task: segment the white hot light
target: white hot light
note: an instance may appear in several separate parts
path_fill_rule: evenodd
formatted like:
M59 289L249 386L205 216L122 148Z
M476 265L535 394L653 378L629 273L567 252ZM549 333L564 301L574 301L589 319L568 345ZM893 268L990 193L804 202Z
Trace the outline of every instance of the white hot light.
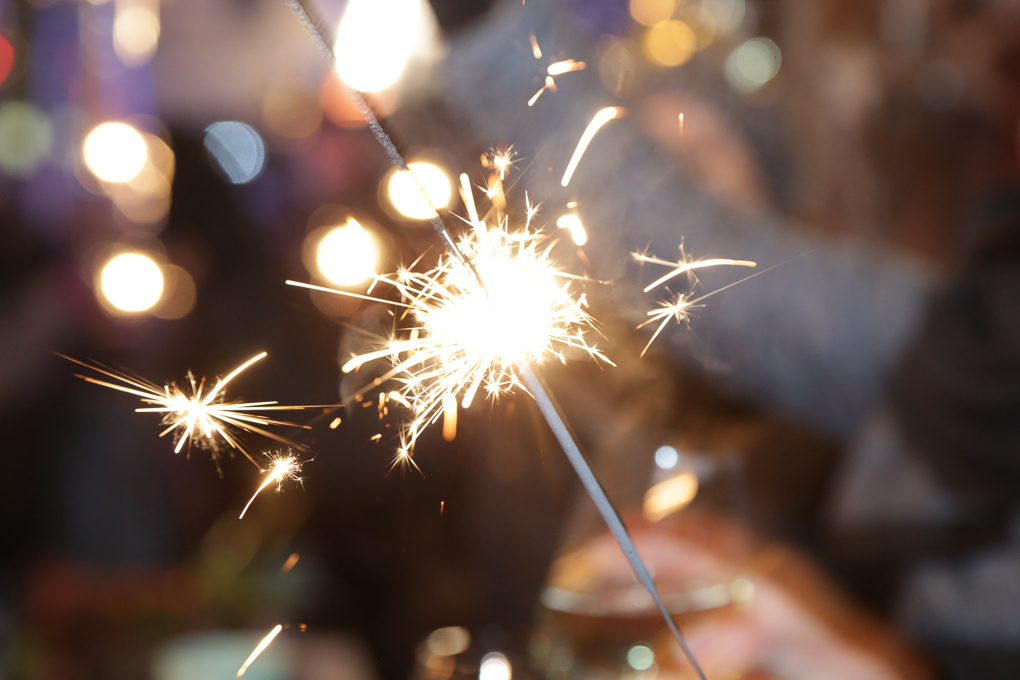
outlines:
M125 123L117 122L109 122L98 125L86 136L83 146L83 155L86 166L100 180L113 183L126 183L135 178L142 170L148 158L148 148L145 140L135 128Z
M392 86L400 79L413 56L426 48L435 32L434 18L425 0L350 0L341 18L334 47L338 74L348 85L362 92L379 92Z
M315 261L321 275L334 285L343 286L350 286L358 284L375 274L379 258L379 248L374 237L369 233L353 218L349 218L347 223L330 231L320 240L316 250Z
M502 654L493 652L485 655L482 660L479 669L479 680L511 680L511 666L509 660Z
M141 312L151 309L161 298L164 287L164 279L162 271L158 264L150 257L140 253L122 253L110 259L103 267L100 277L100 293L115 308L124 312Z
M413 219L428 219L436 216L435 208L446 208L452 197L452 189L450 180L442 169L430 163L418 161L408 164L408 171L395 171L390 174L387 184L387 196L391 204L401 215Z

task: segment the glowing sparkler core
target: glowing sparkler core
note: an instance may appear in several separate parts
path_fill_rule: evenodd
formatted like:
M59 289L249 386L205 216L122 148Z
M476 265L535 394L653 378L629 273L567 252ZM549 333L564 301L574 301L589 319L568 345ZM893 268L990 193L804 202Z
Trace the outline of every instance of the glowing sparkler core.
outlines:
M266 429L266 426L302 427L293 423L272 419L252 412L263 411L304 409L308 406L280 406L274 401L246 402L224 402L223 391L227 384L252 365L268 355L265 351L242 363L205 393L206 379L197 380L189 373L188 380L190 386L183 389L172 383L164 386L159 386L144 379L65 357L63 357L120 382L114 383L87 376L79 376L88 382L138 396L142 402L153 406L135 409L137 413L163 413L163 424L168 426L159 436L174 433L176 438L175 454L180 452L186 443L210 450L215 455L221 440L228 446L245 454L252 462L256 462L234 434L233 429L252 432L300 449L305 448Z
M302 482L301 471L301 462L293 455L278 454L270 458L271 465L268 470L262 470L269 474L249 500L240 514L239 519L242 519L258 495L271 484L276 483L278 493L284 481L289 479L298 482Z
M399 393L410 406L414 417L405 430L398 453L398 462L409 459L416 439L423 429L445 415L451 417L450 401L468 409L481 388L491 399L521 385L516 366L550 360L566 361L570 350L610 363L598 348L589 342L586 333L594 330L594 321L586 311L586 298L577 288L574 277L557 269L550 256L553 240L529 227L534 211L529 202L528 220L522 229L511 232L507 219L496 216L490 223L478 216L468 178L461 177L471 230L457 245L470 264L446 253L429 272L402 270L389 277L377 277L377 283L387 283L398 291L403 301L389 304L405 307L413 324L397 331L385 347L354 357L341 367L347 373L370 361L387 358L395 365L390 374L403 385ZM309 286L289 281L290 285Z

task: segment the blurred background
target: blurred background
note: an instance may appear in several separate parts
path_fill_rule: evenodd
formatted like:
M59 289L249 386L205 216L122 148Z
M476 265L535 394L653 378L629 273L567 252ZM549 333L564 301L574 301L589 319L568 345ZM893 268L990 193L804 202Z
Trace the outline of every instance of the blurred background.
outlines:
M340 74L370 102L437 207L465 214L455 186L462 171L480 186L495 186L491 152L517 147L506 200L523 215L525 186L571 269L613 283L590 294L617 369L583 364L548 375L615 501L648 543L660 580L676 570L677 614L726 609L724 623L687 617L719 678L819 678L797 645L830 649L847 678L1015 678L1020 665L1020 555L1016 516L1020 376L1017 349L1017 118L1020 101L1020 4L1006 0L317 0L309 6L334 45ZM341 374L338 365L393 324L373 303L285 286L288 278L365 293L370 277L439 250L418 186L392 168L349 95L284 0L0 0L0 426L4 489L0 500L0 678L232 678L255 644L278 623L284 631L246 674L258 678L339 678L692 677L639 600L615 610L614 558L599 553L600 530L564 460L526 394L462 411L454 441L430 431L418 443L415 469L391 468L401 413ZM302 483L260 497L242 521L236 516L261 479L245 458L174 450L152 414L134 414L134 397L85 383L58 353L122 368L160 384L220 376L262 350L270 354L231 384L238 399L344 406L285 434L312 449ZM650 245L665 260L684 242L691 257L748 257L780 268L716 296L638 362L650 330L634 331L652 301L634 302L643 277L627 253ZM557 186L560 171L597 103L626 108L626 120L608 124L568 190ZM956 365L928 343L959 319L939 304L963 285L964 300L970 354L950 380L929 366ZM665 534L714 556L692 566L652 540ZM549 62L583 58L586 68L547 79ZM742 277L704 278L702 294ZM772 309L808 310L788 325ZM946 453L938 447L957 435L968 443ZM817 356L796 343L820 337ZM874 499L903 501L900 515ZM780 640L798 640L779 661Z

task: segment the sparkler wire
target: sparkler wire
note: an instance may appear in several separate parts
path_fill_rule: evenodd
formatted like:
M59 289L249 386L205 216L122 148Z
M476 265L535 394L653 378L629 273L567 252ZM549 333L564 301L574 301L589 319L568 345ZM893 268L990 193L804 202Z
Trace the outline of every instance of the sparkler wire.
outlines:
M618 512L609 499L590 466L576 443L576 439L562 415L558 406L540 377L528 363L521 361L518 368L523 382L535 400L542 414L601 516L616 540L639 580L652 597L674 637L701 680L707 679L686 640L662 599L647 567L638 553L635 545Z
M317 47L321 55L348 92L376 140L382 147L391 163L400 170L409 173L428 201L428 195L417 176L409 170L405 160L379 122L374 112L360 92L346 84L339 75L335 53L329 44L319 22L314 19L312 12L303 0L285 0L286 4L292 9ZM475 271L470 262L459 249L433 205L436 216L430 219L431 225L448 250L458 258L469 270Z
M701 680L707 679L679 628L666 607L651 576L618 512L612 504L581 451L572 432L543 382L526 361L520 361L518 366L523 382L536 401L542 414L599 512L624 553L636 575L653 599L672 633ZM406 162L382 127L374 113L360 92L344 84L378 143L382 146L392 164L402 171L408 171ZM331 69L338 76L336 58L320 26L303 0L285 0L286 4L294 11ZM456 245L437 211L436 217L432 218L431 225L450 253L477 276L477 272L471 262ZM422 195L428 196L422 187ZM418 178L410 173L417 183Z

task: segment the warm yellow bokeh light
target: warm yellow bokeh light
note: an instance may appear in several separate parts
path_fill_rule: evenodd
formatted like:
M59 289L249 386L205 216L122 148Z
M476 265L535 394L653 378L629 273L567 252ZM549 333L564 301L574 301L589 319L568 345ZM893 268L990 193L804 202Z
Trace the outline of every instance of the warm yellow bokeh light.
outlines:
M698 477L693 472L685 471L657 484L646 492L643 504L643 516L650 522L656 522L685 507L691 503L697 495L699 487Z
M104 299L116 309L125 312L143 312L155 306L162 296L164 285L164 278L160 266L149 256L139 253L121 253L108 261L102 269L100 277L100 291Z
M413 56L427 44L434 31L434 19L428 6L423 0L349 0L338 27L334 48L338 73L348 85L361 92L378 92L389 88L399 80Z
M644 37L644 47L649 58L654 62L667 67L678 66L687 62L694 53L697 46L697 37L694 31L684 22L675 20L669 20L658 23L647 31Z
M676 4L675 0L630 0L630 12L633 19L638 22L647 26L653 26L661 22L671 18L675 10Z
M376 274L380 253L376 239L353 218L349 218L346 224L328 231L321 239L316 247L315 262L320 274L332 284L340 286L353 286Z
M113 28L113 43L115 53L122 62L130 66L141 66L150 60L155 53L160 33L160 21L158 13L158 5L152 7L139 4L126 4L118 3Z
M148 148L145 140L135 128L125 123L115 122L107 122L99 125L88 134L83 145L83 155L86 166L99 180L115 183L129 182L141 172L148 157Z
M387 196L391 204L401 215L413 219L427 219L437 216L436 209L448 207L452 194L451 181L443 170L437 166L427 162L420 161L408 164L409 171L394 171L389 175L387 183Z

